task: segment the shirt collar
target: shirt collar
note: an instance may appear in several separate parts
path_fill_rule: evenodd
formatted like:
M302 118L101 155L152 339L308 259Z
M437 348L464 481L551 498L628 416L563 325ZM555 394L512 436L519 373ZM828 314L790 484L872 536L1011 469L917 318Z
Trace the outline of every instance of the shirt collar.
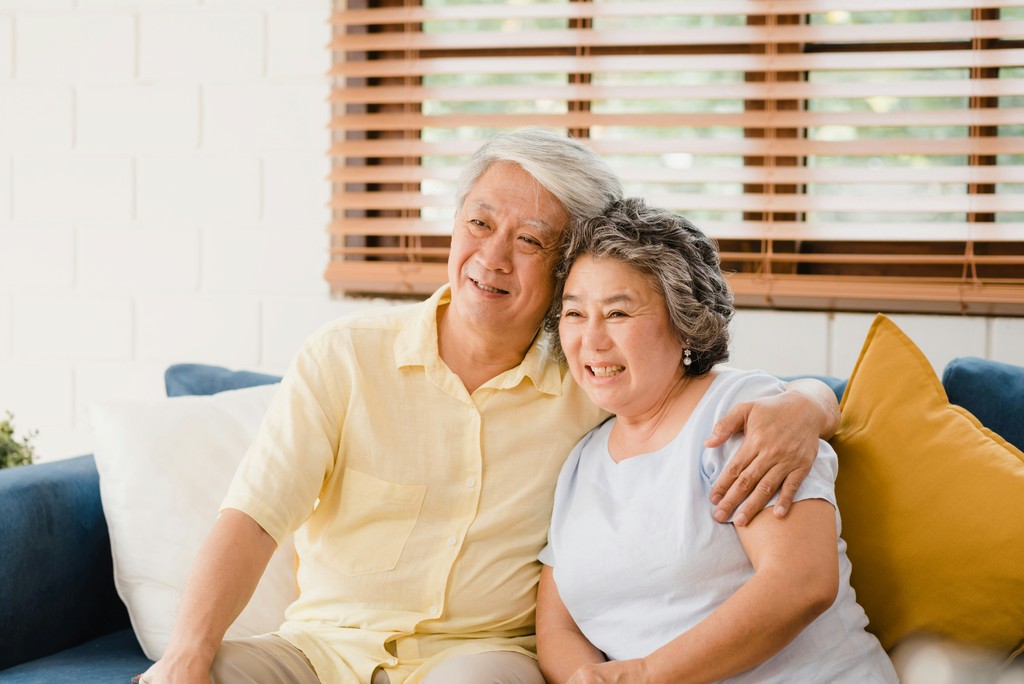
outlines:
M420 366L430 369L443 364L439 355L437 317L439 308L451 302L450 286L445 284L431 295L405 325L397 336L394 349L397 367ZM550 358L547 341L542 333L538 333L520 364L488 381L482 387L505 390L516 387L527 377L540 392L558 396L562 394L562 384L566 371Z

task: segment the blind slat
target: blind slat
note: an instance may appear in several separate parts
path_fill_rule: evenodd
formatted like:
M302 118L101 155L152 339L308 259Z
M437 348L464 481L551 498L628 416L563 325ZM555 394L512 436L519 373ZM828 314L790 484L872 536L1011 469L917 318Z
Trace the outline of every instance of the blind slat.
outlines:
M701 229L718 240L789 240L875 242L964 242L968 241L989 242L1020 242L1024 226L1022 222L1007 223L926 222L910 223L900 222L884 223L764 221L734 222L709 220L700 222ZM383 218L364 219L338 219L330 225L331 234L342 236L447 236L451 229L451 218L432 222L419 219Z
M913 139L909 138L845 140L782 139L778 138L714 139L591 140L587 143L598 153L608 155L655 155L667 153L773 157L796 156L847 156L851 157L906 154L923 155L972 155L1024 154L1024 138L968 138L950 139ZM409 158L429 156L469 155L483 140L428 142L412 139L370 141L341 141L331 146L331 154L336 157L366 156L368 152L382 158ZM577 121L571 113L559 120L568 129Z
M876 194L848 196L819 196L803 194L751 194L733 195L702 193L679 194L651 192L646 198L653 203L671 208L690 210L734 210L750 212L861 212L868 211L882 214L919 213L923 211L949 213L984 212L1024 212L1024 194L987 194L943 196L930 196L922 199L921 204L907 201L906 196L880 197ZM447 215L455 215L451 195L430 195L417 192L347 192L331 200L331 207L335 209L412 210L433 207L441 208Z
M874 168L867 174L863 168L826 168L770 166L673 168L662 167L621 167L621 174L632 182L669 183L805 184L810 183L872 184L979 183L1024 183L1024 166L983 166ZM429 180L453 182L461 169L451 166L394 166L342 167L332 171L331 180L340 183L413 183Z
M437 289L437 282L445 282L447 275L446 264L359 261L335 262L329 263L324 276L330 281L342 284L345 290L355 292L372 292L394 294L413 294L426 295Z
M881 127L932 126L985 126L1012 125L1024 122L1024 108L989 108L975 109L876 112L872 111L845 112L789 111L710 112L692 113L681 112L646 114L578 112L559 114L446 114L434 115L417 113L349 115L335 117L329 126L336 130L403 130L433 127L453 128L475 126L490 128L505 128L520 125L553 126L565 125L567 117L571 117L572 127L618 126L707 128L712 127L763 128L801 128L827 126Z
M391 7L349 10L332 13L331 23L341 26L367 26L383 24L417 23L431 21L539 19L550 18L591 19L598 17L688 16L693 17L724 16L813 14L854 9L859 12L878 11L949 10L994 9L1017 6L1013 0L858 0L855 6L847 0L717 0L713 3L641 2L596 5L584 2L554 5L537 3L531 4L504 3L488 5L480 4L453 5L442 7Z
M489 49L503 50L572 47L579 48L594 48L677 45L703 46L756 44L761 43L874 43L928 41L964 41L1024 35L1024 21L1005 20L904 24L861 24L833 25L821 24L714 27L701 26L643 30L555 29L531 31L518 30L436 33L344 34L333 39L331 46L333 50L360 51L432 50L463 51Z
M978 283L942 282L901 282L896 279L797 277L776 276L768 278L749 274L734 274L729 279L730 286L736 298L737 304L743 306L773 306L779 302L789 302L795 305L812 308L867 311L912 309L924 312L989 314L1020 313L1020 286Z
M705 85L663 85L653 89L648 86L621 84L614 85L576 84L521 86L434 87L413 85L397 87L341 87L332 93L331 101L337 103L421 103L425 101L458 102L471 101L494 102L549 99L554 100L675 100L698 99L759 100L782 99L895 97L992 97L1024 95L1024 79L1000 78L982 78L915 81L818 83L775 81L744 83L739 82Z
M423 60L402 58L367 61L336 62L330 71L333 76L362 77L399 77L408 78L432 75L582 73L629 73L646 72L663 73L732 71L737 72L863 71L867 70L991 68L1024 66L1024 49L976 51L964 49L839 53L762 54L730 54L714 55L692 54L590 56L444 57Z

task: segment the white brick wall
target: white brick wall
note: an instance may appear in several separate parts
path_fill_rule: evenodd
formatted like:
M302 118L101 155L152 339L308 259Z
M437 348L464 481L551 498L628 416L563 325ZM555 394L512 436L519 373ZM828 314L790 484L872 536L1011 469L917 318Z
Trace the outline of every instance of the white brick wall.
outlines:
M162 396L164 368L175 362L203 362L282 373L303 337L326 321L359 308L386 305L378 300L330 300L321 276L325 263L329 164L323 155L328 143L329 0L0 0L0 411L13 410L19 430L40 429L36 442L43 460L73 456L91 449L87 405L102 399ZM733 364L782 374L810 372L849 375L871 319L869 315L740 311L734 327ZM900 315L897 320L923 348L938 370L955 355L972 354L1024 365L1024 320Z
M0 16L0 79L10 79L13 67L13 18L10 16Z
M127 82L134 76L134 53L135 49L134 18L131 13L27 12L18 13L15 60L18 79L30 82L64 83ZM39 3L25 3L26 11Z
M200 241L198 231L188 230L147 229L132 226L121 228L101 228L85 227L78 230L77 261L78 285L80 290L91 292L144 292L148 290L194 292L198 290L200 267Z
M327 251L328 143L329 0L0 0L0 413L10 408L19 429L39 428L37 442L42 460L68 457L91 449L87 405L102 399L161 396L164 368L174 362L203 362L282 373L303 336L336 314L359 304L330 302L322 277Z
M163 12L142 15L140 23L139 73L142 79L155 82L216 83L259 82L265 73L265 16L254 2L251 11L239 12L206 11L202 12Z
M16 85L0 82L0 149L6 153L25 154L36 154L55 151L66 151L72 146L73 96L71 87L63 85Z
M38 226L29 228L0 228L0 292L66 291L73 287L75 272L75 232L72 228Z
M134 181L133 160L128 156L99 156L76 154L71 151L62 155L34 156L15 156L13 166L13 218L25 224L45 222L55 222L61 224L132 220L134 200Z
M11 195L12 185L11 162L9 158L2 156L5 152L0 152L0 222L10 222L12 208ZM0 146L0 150L4 149Z
M0 367L3 363L2 359L10 358L12 343L11 318L11 298L6 294L0 294ZM0 236L0 245L3 245L2 238ZM7 290L0 290L1 293Z
M257 223L260 219L263 190L261 186L261 159L254 155L204 155L146 156L139 158L137 168L137 207L139 220L181 228L202 226L214 228Z
M82 86L76 89L76 141L78 149L88 152L112 152L116 153L175 152L195 150L199 143L200 91L195 85L138 85Z

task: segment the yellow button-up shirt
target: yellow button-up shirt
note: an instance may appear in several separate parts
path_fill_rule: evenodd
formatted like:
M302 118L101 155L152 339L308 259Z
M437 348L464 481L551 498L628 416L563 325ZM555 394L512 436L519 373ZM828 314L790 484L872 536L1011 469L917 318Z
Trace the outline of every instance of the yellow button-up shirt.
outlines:
M422 303L355 315L328 325L308 339L289 370L222 506L246 512L278 542L296 530L298 599L288 609L280 634L306 654L324 683L367 683L375 666L384 665L394 684L415 684L440 658L497 649L533 652L535 595L539 574L538 552L545 545L555 483L563 460L578 440L606 416L585 397L566 370L549 360L540 340L534 342L520 365L493 378L471 394L438 356L437 311L451 300L447 286Z

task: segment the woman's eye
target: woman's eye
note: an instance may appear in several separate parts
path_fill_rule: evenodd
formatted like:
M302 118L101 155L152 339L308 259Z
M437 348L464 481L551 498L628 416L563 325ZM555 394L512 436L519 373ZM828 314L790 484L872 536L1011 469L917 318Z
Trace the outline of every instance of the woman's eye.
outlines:
M580 315L578 311L572 310L567 310L563 312L563 317L579 317Z

